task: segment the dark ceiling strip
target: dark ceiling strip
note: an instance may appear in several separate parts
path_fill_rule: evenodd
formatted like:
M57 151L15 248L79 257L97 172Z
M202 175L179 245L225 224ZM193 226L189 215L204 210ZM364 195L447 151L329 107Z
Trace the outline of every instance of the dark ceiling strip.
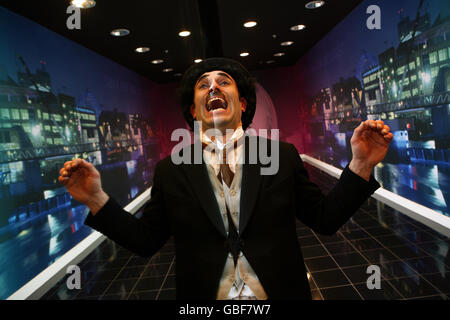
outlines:
M201 24L205 42L205 52L206 58L211 57L222 57L223 55L222 40L221 33L219 12L217 2L217 0L198 0L199 16L200 16Z

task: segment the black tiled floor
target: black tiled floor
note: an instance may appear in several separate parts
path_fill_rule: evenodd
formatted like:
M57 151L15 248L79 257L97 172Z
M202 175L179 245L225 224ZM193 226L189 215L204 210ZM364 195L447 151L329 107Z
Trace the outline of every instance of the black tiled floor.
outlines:
M176 289L175 280L175 275L171 275L173 276L167 276L165 280L163 285L163 289Z
M321 292L325 300L362 300L360 294L356 291L354 287L350 285L346 285L348 286L343 286L330 288L326 289L322 289Z
M353 240L352 242L357 249L357 250L362 251L375 249L380 248L382 248L382 245L374 239L370 238L366 239Z
M395 235L395 232L390 229L385 227L375 226L365 229L365 230L370 236L375 237L384 236Z
M133 289L136 284L138 280L138 278L133 278L135 279L128 279L114 280L109 287L105 293L105 295L116 294L129 293Z
M445 272L447 273L440 273L428 274L424 276L429 282L442 292L448 294L450 294L450 272Z
M339 286L347 285L351 284L349 282L342 271L338 269L333 269L335 270L329 270L310 273L319 289L324 288Z
M342 269L342 270L350 280L350 282L355 283L353 284L360 283L366 283L367 279L369 275L367 272L367 269L369 265L368 264L366 265L354 266Z
M448 299L450 295L450 240L446 237L418 222L375 200L371 197L344 226L333 236L324 236L316 233L298 221L296 229L306 265L313 299L345 300ZM67 290L66 276L41 299L83 299L171 300L176 298L175 279L175 248L172 238L157 254L150 258L142 258L108 240L104 242L79 264L82 272L82 288L78 290ZM311 178L325 192L336 183L335 179L316 169L306 165ZM380 289L369 289L366 282L373 273L367 273L367 267L372 264L379 266L381 274Z
M413 245L409 244L405 245L394 247L389 248L391 252L397 256L402 259L407 259L425 257L429 256L426 252Z
M156 300L159 290L155 290L151 291L134 291L129 297L130 300Z
M425 274L441 272L441 273L445 273L450 270L449 269L446 265L444 261L443 261L439 258L427 257L423 257L425 258L417 258L405 260L406 263L420 274Z
M319 290L311 290L312 301L313 300L323 300L323 299Z
M311 246L302 248L303 255L304 259L319 257L323 256L327 256L328 254L322 245L318 245L314 246Z
M134 290L138 291L153 290L160 289L164 281L164 277L149 277L145 278L142 278L137 284L134 288Z
M153 277L157 276L166 275L169 270L171 264L169 263L164 263L158 264L160 263L156 264L153 264L149 265L143 274L143 277Z
M333 255L343 254L346 253L355 252L356 248L346 241L343 242L327 244L325 246L329 252Z
M349 267L354 266L363 265L367 264L367 262L363 256L357 252L350 252L352 253L348 253L333 255L334 259L341 268Z
M175 300L176 298L176 289L164 289L162 290L161 290L157 299L160 300Z
M416 273L406 262L399 260L391 262L390 262L383 264L380 265L381 273L384 279L393 279L408 276L415 275Z
M409 298L430 296L440 294L440 292L435 289L431 284L422 277L418 276L412 276L414 277L401 278L393 279L389 281L405 298Z
M384 248L376 248L378 249L373 249L361 251L361 253L370 263L380 265L381 263L385 263L385 262L398 260L399 258L390 252L388 249Z
M331 257L327 256L323 257L322 257L307 259L306 258L305 263L308 268L309 272L315 272L325 270L333 269L337 269L338 267Z
M139 278L144 272L145 268L145 266L140 266L136 267L124 267L117 276L116 279L122 280L123 279Z
M380 281L380 289L368 289L366 283L356 284L355 286L358 291L363 297L364 300L396 300L401 298L400 294L392 287L388 281Z
M314 236L310 236L312 237L305 237L299 238L300 245L303 247L313 246L316 245L320 244L318 238Z

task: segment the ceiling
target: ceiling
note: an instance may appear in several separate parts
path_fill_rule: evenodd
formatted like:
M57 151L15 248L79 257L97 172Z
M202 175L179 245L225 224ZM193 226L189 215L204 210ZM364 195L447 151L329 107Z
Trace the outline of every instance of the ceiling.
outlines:
M70 15L66 13L70 0L1 0L0 5L5 8L28 18L51 30L120 64L158 83L165 83L179 80L180 75L192 64L194 59L221 56L232 58L242 62L250 71L292 65L359 4L362 0L327 0L323 7L311 10L305 8L306 0L156 0L149 1L139 0L96 0L95 7L81 10L81 30L69 30L66 25L66 21ZM118 28L130 29L130 35L123 37L112 37L109 32ZM253 28L244 28L242 23L254 19L258 24ZM298 24L306 24L306 29L299 31L291 31L290 27ZM135 47L150 47L149 53L135 53ZM177 35L184 28L192 32L190 36L183 38ZM285 41L293 41L292 46L284 47L279 44ZM155 59L163 59L164 63L155 65L150 62ZM249 56L240 58L240 52L249 51ZM277 52L284 52L285 56L273 57ZM172 72L161 72L167 68L173 68Z

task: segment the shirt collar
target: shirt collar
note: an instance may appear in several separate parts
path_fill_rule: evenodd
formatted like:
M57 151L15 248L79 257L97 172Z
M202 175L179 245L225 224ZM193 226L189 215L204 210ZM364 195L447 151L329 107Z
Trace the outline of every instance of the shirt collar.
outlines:
M222 149L227 148L231 145L236 141L238 141L244 134L244 130L243 132L242 126L239 126L234 132L232 136L230 138L225 145L219 140L212 141L202 130L201 137L202 144L203 143L208 144L212 143L215 146L220 150L224 150Z

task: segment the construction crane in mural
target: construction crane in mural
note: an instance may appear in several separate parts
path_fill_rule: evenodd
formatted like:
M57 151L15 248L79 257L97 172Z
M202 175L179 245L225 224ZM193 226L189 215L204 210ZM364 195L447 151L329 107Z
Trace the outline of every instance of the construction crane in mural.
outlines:
M69 142L67 139L63 129L57 122L54 116L54 113L50 112L50 108L46 99L35 80L22 56L21 56L17 54L17 57L23 66L25 70L27 76L30 81L38 94L42 102L48 113L50 118L57 129L60 136L65 146L69 144ZM64 119L64 115L61 111L61 119ZM56 109L59 110L59 108Z

